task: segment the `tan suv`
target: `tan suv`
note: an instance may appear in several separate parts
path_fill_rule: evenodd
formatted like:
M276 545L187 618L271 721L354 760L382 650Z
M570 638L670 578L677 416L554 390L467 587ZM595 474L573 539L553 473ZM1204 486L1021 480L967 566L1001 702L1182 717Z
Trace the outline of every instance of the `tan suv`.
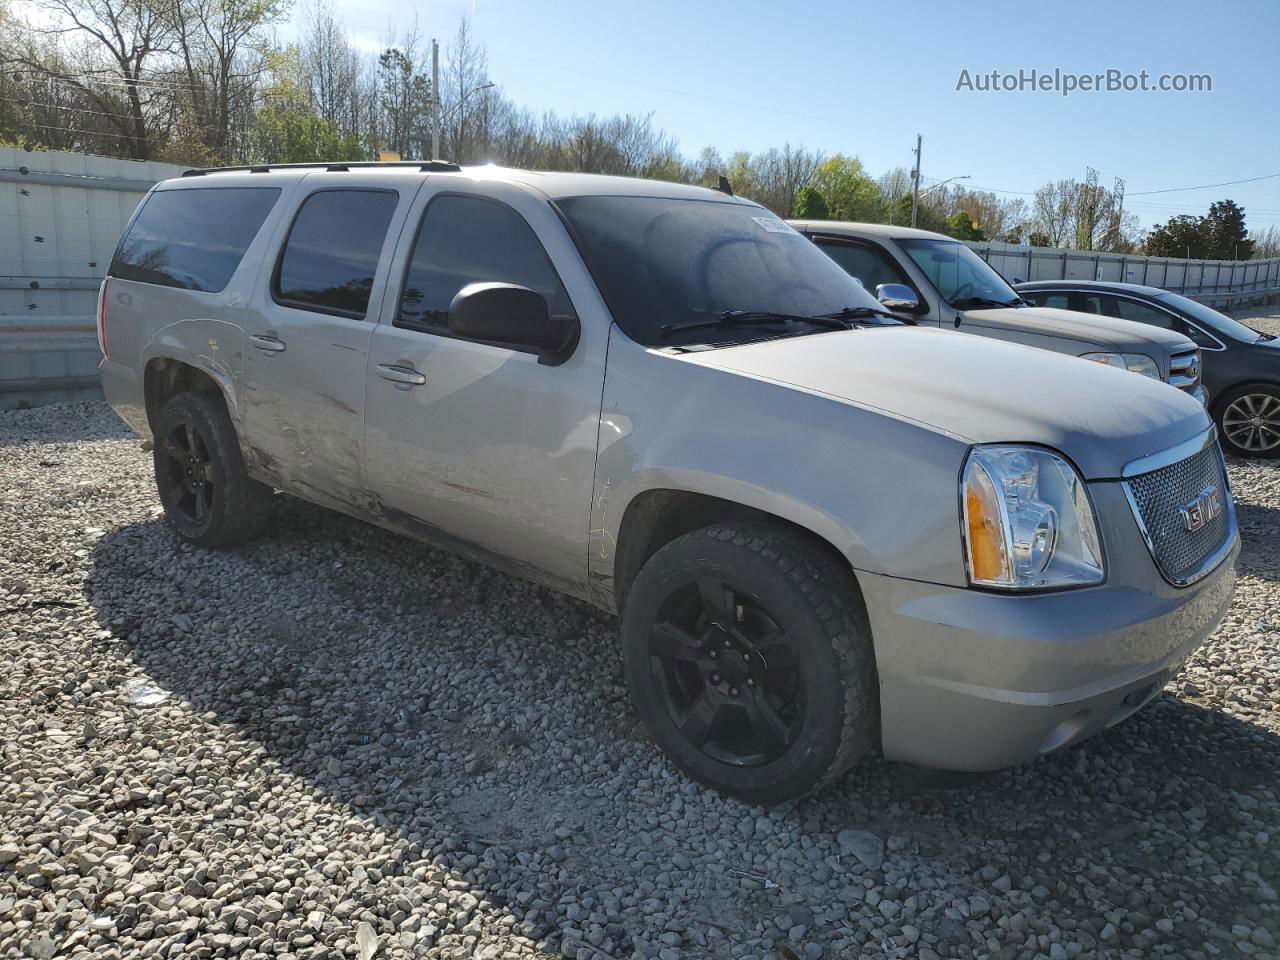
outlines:
M720 192L671 183L430 164L318 165L202 171L158 185L145 199L121 241L101 292L102 381L113 408L153 445L157 490L178 537L208 547L244 543L265 530L276 489L481 560L620 614L625 673L638 711L669 758L697 780L754 803L776 803L833 782L875 747L892 760L979 771L1033 758L1102 731L1143 706L1219 621L1232 597L1237 531L1221 455L1202 405L1160 382L1046 351L900 323L812 243L760 206Z

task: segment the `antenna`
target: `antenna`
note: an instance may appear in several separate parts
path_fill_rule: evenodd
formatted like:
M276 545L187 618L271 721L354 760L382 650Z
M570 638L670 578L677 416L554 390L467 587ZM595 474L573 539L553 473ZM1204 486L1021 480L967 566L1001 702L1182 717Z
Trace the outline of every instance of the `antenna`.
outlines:
M734 196L734 192L727 177L719 174L717 190L729 196Z

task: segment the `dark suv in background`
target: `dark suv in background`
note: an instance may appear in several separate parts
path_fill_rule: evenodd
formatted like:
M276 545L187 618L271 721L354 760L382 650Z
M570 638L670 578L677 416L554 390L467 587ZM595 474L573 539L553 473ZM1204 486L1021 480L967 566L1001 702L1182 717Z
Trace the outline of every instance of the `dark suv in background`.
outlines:
M1201 348L1203 387L1225 451L1236 456L1272 459L1280 458L1280 338L1257 331L1199 302L1159 288L1133 284L1078 280L1049 280L1018 284L1014 287L1022 298L1039 306L1066 309L1141 322L1186 335Z

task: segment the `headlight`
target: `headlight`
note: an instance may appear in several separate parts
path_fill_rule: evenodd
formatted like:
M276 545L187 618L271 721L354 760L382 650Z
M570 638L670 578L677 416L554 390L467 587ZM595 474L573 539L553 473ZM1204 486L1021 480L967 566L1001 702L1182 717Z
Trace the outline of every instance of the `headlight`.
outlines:
M1083 359L1092 361L1137 373L1158 380L1162 379L1158 365L1149 356L1141 354L1123 354L1100 352L1081 355Z
M1074 468L1061 457L1041 448L1016 445L988 445L971 448L963 471L961 497L968 574L971 584L1012 589L1035 589L1086 585L1103 581L1104 571L1100 535L1084 485Z

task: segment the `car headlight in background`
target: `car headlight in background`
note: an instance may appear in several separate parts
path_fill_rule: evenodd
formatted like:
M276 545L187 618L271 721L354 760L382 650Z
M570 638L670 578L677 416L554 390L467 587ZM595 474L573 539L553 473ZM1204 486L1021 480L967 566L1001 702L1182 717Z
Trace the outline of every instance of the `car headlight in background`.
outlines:
M1151 357L1141 354L1123 354L1102 352L1083 354L1081 358L1143 375L1158 380L1162 379L1159 367Z
M1104 568L1099 532L1083 482L1073 467L1063 458L1042 448L1018 445L985 445L971 448L962 474L961 487L962 516L969 581L975 585L1015 589L1041 589L1092 584L1104 580Z

